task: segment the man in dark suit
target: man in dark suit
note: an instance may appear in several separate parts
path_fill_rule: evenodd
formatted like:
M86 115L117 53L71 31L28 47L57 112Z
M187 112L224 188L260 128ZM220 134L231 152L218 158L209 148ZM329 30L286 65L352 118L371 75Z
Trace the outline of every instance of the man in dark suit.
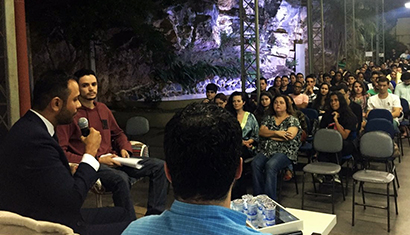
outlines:
M69 77L63 71L49 71L41 76L35 85L32 109L25 114L11 129L0 147L0 199L0 209L13 212L36 219L60 223L71 227L75 232L83 234L120 234L130 221L126 211L122 208L81 209L83 203L90 188L96 180L96 172L99 168L99 162L94 158L100 145L101 139L100 133L91 127L89 137L82 137L85 147L85 154L74 175L71 174L67 159L55 136L55 129L57 125L70 123L81 105L78 100L79 90L77 82Z

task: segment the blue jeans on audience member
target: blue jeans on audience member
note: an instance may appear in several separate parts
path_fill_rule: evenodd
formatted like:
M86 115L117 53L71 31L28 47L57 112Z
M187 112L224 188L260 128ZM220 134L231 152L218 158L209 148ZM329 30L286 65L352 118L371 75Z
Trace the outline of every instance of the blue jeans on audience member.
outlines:
M290 159L283 153L277 153L273 154L270 158L266 157L263 153L258 153L255 157L252 162L253 180L253 189L254 195L267 194L271 198L276 201L277 199L276 191L277 185L277 176L279 171L287 167L292 163Z

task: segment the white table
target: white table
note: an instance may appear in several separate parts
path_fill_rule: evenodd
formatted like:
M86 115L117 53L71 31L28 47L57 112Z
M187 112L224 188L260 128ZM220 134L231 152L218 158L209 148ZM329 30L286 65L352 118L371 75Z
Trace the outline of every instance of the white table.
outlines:
M323 213L304 210L290 208L286 208L286 210L301 220L303 220L303 235L310 235L314 232L324 235L326 235L330 233L330 232L336 224L337 220L336 215Z

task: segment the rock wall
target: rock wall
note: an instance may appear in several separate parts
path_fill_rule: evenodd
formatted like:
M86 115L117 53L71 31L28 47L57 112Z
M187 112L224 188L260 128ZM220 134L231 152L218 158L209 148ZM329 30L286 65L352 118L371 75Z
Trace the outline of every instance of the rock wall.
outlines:
M218 0L217 2L211 1L201 1L191 5L188 4L163 9L167 14L166 18L151 23L162 32L173 45L178 55L179 60L194 64L200 61L204 61L215 66L231 66L240 70L240 39L239 0ZM152 79L153 70L143 58L141 49L125 45L108 55L103 45L96 43L95 47L96 55L96 65L100 88L99 97L100 101L111 104L122 104L126 101L142 100L155 101L172 97L181 97L185 98L195 94L204 94L207 83L213 82L219 85L222 91L228 94L233 91L241 89L241 82L239 77L226 77L218 76L201 78L193 89L184 89L181 85L168 82L159 82ZM307 8L300 6L300 0L259 0L260 20L260 42L261 74L272 83L274 76L288 74L293 71L286 65L294 60L294 40L307 42L306 25ZM33 56L33 66L36 71L45 70L45 66L51 63L62 66L54 66L66 69L70 73L84 66L86 59L82 52L63 42L57 43L50 43ZM251 89L253 84L245 85ZM108 39L111 32L106 32Z
M193 63L204 61L217 65L234 65L240 68L240 36L239 2L235 0L219 0L216 4L204 4L196 8L188 5L172 7L166 10L168 17L154 23L158 28L164 31L172 42L178 53L181 60ZM299 0L263 0L259 2L260 20L260 43L261 73L271 85L275 76L287 74L293 71L285 65L292 62L295 56L294 49L294 42L302 40L306 45L307 37L305 27L306 23L307 11L306 7L301 7ZM184 99L194 94L204 94L206 85L211 82L219 85L221 91L228 94L233 91L242 89L240 78L229 78L216 76L212 78L204 78L204 81L198 83L195 89L188 91L184 90L179 84L167 84L158 92L162 99L170 97L180 96ZM120 91L121 94L128 94L135 88ZM254 84L247 84L251 88Z

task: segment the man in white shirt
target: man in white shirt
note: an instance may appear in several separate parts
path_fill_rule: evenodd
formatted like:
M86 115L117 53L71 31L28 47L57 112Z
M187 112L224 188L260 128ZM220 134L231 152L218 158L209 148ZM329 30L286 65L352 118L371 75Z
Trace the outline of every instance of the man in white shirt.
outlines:
M402 82L397 85L395 90L395 94L401 98L403 98L410 102L410 73L407 72L402 75Z
M376 109L385 109L391 112L394 120L395 127L397 128L399 123L398 117L401 115L401 111L402 109L399 96L392 94L388 93L389 80L384 76L382 76L378 78L378 83L379 93L376 95L370 97L368 101L368 114L371 110Z

